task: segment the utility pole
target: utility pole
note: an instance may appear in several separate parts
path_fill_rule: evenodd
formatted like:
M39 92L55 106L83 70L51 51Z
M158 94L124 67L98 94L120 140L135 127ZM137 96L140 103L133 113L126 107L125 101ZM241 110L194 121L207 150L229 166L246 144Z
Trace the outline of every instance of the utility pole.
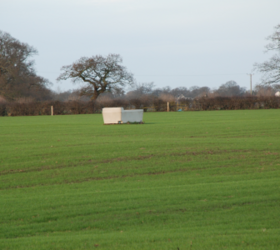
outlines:
M250 75L250 93L252 96L252 78L253 74L248 74L246 75Z

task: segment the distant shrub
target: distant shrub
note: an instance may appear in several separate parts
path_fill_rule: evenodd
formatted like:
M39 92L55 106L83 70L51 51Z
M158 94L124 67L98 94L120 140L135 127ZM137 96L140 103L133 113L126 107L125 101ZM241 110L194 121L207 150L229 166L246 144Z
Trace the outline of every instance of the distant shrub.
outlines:
M228 110L251 109L257 109L262 108L266 109L275 108L275 109L280 108L280 98L272 96L266 96L268 97L260 96L261 97L253 96L247 96L243 97L222 97L206 98L202 98L195 100L193 107L196 110Z
M6 108L6 103L2 102L0 102L0 116L6 116L7 115Z

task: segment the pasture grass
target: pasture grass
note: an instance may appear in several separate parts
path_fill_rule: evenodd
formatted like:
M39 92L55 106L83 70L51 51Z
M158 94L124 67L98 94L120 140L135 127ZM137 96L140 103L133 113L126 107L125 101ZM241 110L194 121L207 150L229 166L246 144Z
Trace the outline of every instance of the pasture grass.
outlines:
M240 110L234 111L144 113L144 124L114 125L104 126L101 114L87 115L22 117L0 117L0 249L164 249L168 250L227 249L280 249L280 110Z

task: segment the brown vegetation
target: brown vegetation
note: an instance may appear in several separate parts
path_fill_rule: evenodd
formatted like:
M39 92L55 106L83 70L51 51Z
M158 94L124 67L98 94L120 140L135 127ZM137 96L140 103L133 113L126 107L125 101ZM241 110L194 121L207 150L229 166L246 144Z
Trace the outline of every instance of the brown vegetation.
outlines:
M54 115L81 114L87 114L100 113L103 107L122 107L126 109L141 108L145 111L166 111L167 107L166 102L158 97L150 96L149 98L143 99L141 97L128 100L126 99L115 99L107 97L99 100L86 102L82 101L70 101L66 102L56 101L36 102L28 100L21 100L14 102L0 102L0 116L27 116L46 115L50 115L51 111L50 107L54 106ZM189 99L180 100L179 102L170 102L170 111L176 111L179 109L187 111L218 110L258 109L276 109L280 108L280 97L270 96L245 96L243 97L204 97L191 100Z

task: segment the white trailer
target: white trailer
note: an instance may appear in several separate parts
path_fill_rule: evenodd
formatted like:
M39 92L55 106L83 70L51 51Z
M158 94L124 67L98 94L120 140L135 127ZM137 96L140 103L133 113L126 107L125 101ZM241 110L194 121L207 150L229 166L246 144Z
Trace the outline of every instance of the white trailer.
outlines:
M137 122L139 123L143 122L143 109L127 110L125 110L121 107L116 107L112 108L104 108L102 109L102 113L104 124L112 124L131 123Z

